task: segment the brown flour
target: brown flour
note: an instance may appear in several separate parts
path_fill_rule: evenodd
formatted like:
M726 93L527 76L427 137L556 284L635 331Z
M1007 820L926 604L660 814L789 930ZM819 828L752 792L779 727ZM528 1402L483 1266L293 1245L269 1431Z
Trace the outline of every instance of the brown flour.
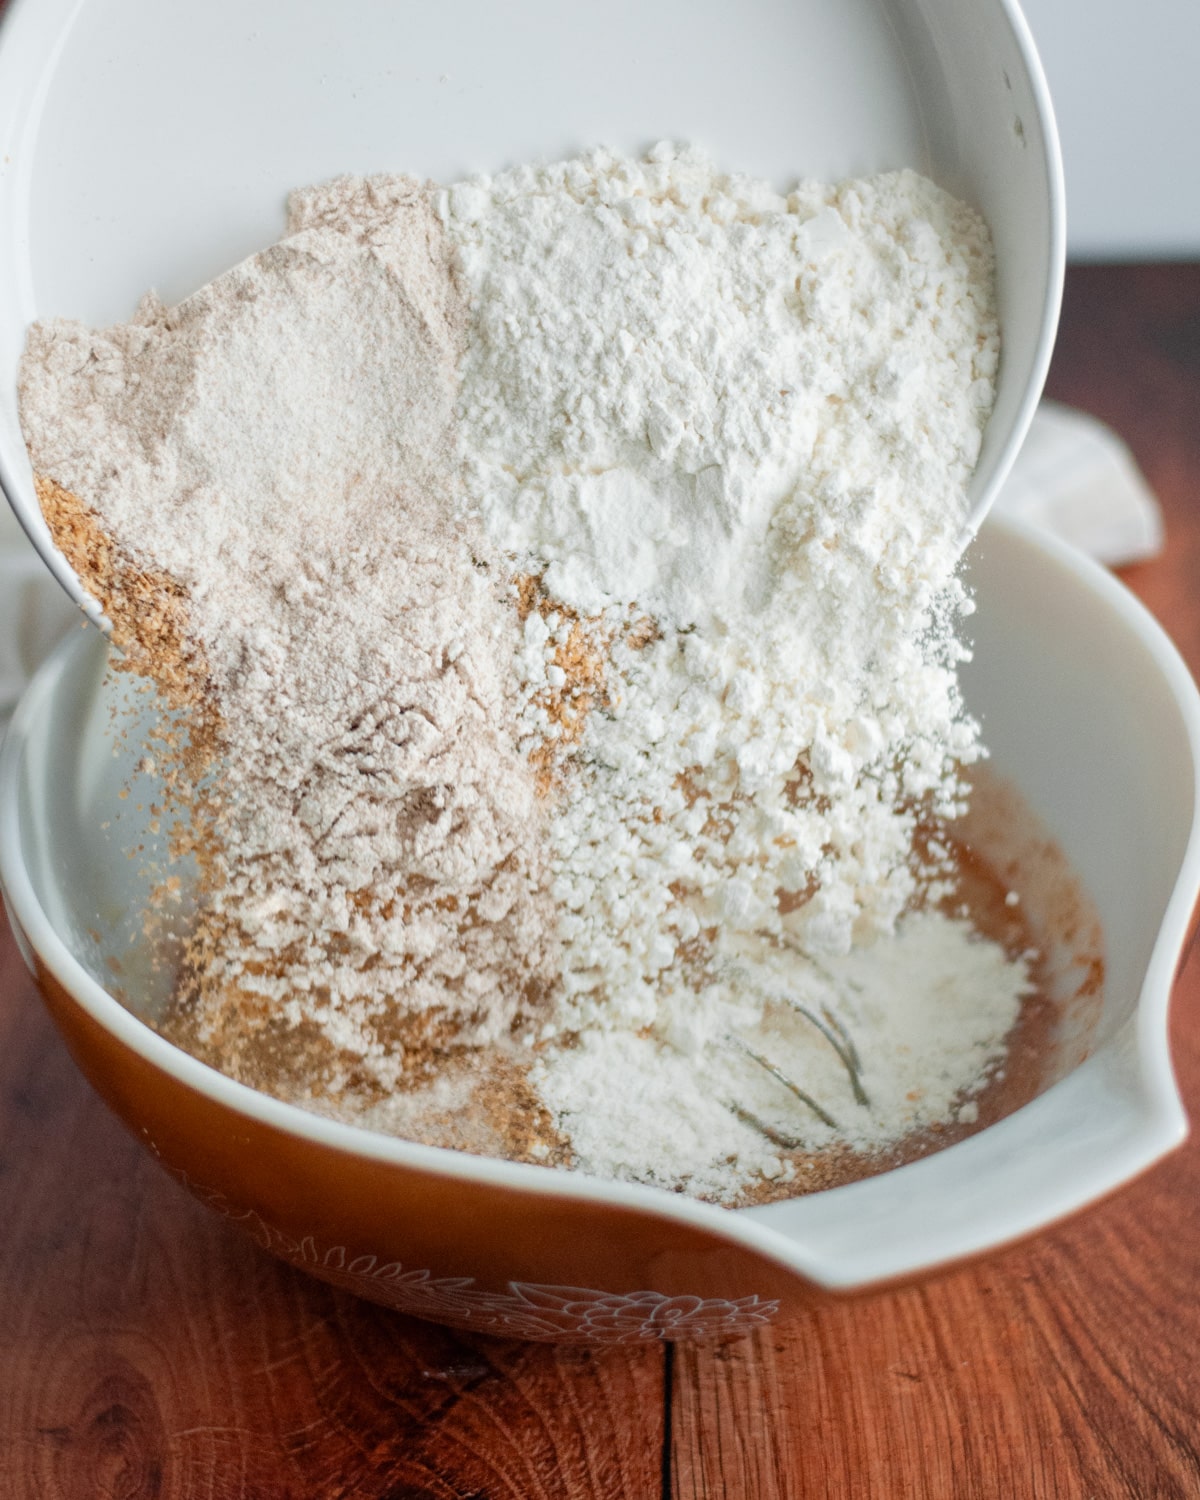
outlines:
M94 511L77 496L40 473L34 478L40 508L58 546L90 594L99 602L112 623L112 638L130 668L154 679L172 709L201 711L207 699L205 688L207 670L200 647L189 629L186 591L167 573L133 564L104 530Z
M201 804L216 836L203 917L191 941L178 1035L240 1077L267 1087L390 1088L449 1045L498 1038L539 1010L553 977L554 915L547 897L534 773L515 749L505 641L517 627L483 536L454 516L454 405L464 314L443 234L418 183L399 178L341 180L293 199L289 236L170 310L149 296L131 324L96 333L68 321L34 328L22 370L22 415L47 520L72 563L115 620L118 642L181 703L205 702L219 728L220 769Z

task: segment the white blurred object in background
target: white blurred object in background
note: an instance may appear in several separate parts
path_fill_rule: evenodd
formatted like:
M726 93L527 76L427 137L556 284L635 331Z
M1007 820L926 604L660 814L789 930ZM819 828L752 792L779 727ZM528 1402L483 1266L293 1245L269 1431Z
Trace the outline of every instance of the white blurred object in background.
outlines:
M1002 512L1034 521L1111 567L1148 558L1161 550L1164 539L1161 509L1128 448L1111 429L1088 414L1044 400L995 506Z

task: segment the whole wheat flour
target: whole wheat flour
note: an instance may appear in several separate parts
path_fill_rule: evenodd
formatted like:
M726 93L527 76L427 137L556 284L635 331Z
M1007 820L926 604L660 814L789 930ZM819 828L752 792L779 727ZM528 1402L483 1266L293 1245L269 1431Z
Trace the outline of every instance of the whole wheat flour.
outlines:
M968 480L993 398L998 352L990 241L979 216L912 172L779 194L762 183L721 173L702 153L662 145L640 162L606 152L439 189L402 178L345 179L294 196L287 237L171 310L148 298L131 325L97 334L63 321L33 329L22 370L22 417L48 516L61 539L89 517L138 577L170 582L175 633L220 720L221 770L208 801L220 834L181 1002L190 1041L235 1072L331 1110L427 1136L413 1102L419 1082L439 1119L479 1104L470 1073L448 1074L453 1049L496 1044L545 1118L521 1154L731 1200L756 1181L790 1182L796 1150L871 1149L938 1120L967 1117L1028 989L1028 966L943 911L955 878L947 835L978 740L957 693L957 619L970 605L954 572ZM782 1086L762 1056L803 1081L808 1104Z
M465 315L442 233L423 188L406 178L340 182L294 198L287 237L170 310L148 296L131 325L96 333L66 322L33 329L23 369L22 413L36 470L91 506L123 555L179 582L221 723L219 856L189 972L201 1039L213 1038L236 1059L263 1032L315 1035L328 1045L306 1049L327 1087L358 1076L391 1088L405 1072L405 1042L448 1020L470 1041L496 1037L554 972L554 914L545 890L533 775L515 748L509 683L517 631L488 566L484 538L454 516L452 415Z

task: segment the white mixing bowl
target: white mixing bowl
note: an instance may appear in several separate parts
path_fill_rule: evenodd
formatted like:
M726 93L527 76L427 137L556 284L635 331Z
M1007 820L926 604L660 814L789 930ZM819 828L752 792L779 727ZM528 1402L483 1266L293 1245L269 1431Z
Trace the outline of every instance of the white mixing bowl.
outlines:
M29 535L67 591L99 618L40 517L17 417L15 372L30 321L60 314L100 324L127 319L148 286L174 301L280 234L287 191L346 171L403 170L444 180L603 143L634 152L661 138L691 139L729 167L787 183L799 175L828 179L911 166L982 209L995 235L1003 350L996 403L972 486L973 524L983 517L1021 443L1044 380L1058 314L1064 257L1063 196L1057 140L1043 76L1016 0L530 0L516 7L487 0L287 0L158 0L10 0L0 23L0 484Z

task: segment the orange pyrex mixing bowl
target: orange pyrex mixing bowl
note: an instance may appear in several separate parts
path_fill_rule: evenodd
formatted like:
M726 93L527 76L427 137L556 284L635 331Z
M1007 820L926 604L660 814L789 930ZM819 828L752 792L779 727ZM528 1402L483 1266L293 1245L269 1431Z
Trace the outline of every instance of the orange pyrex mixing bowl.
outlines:
M867 1180L764 1207L730 1211L648 1188L420 1146L323 1119L244 1088L171 1046L137 1015L160 1001L165 981L137 962L145 886L125 849L153 836L134 816L112 820L121 789L137 774L139 698L104 673L105 637L92 629L63 646L28 689L0 755L0 884L21 949L78 1064L108 1103L174 1176L200 1198L292 1264L400 1310L467 1328L531 1338L601 1342L744 1332L785 1307L914 1277L1037 1231L1128 1181L1181 1141L1186 1127L1168 1057L1166 1019L1170 987L1200 884L1200 697L1172 646L1133 596L1095 564L1019 525L993 519L985 525L970 562L978 599L976 658L964 674L968 706L982 718L996 769L1015 784L1069 858L1104 924L1106 979L1102 1010L1092 1023L1086 1060L1064 1059L1058 1081L1015 1114L942 1152ZM108 992L114 980L101 955L123 945L125 1005Z

